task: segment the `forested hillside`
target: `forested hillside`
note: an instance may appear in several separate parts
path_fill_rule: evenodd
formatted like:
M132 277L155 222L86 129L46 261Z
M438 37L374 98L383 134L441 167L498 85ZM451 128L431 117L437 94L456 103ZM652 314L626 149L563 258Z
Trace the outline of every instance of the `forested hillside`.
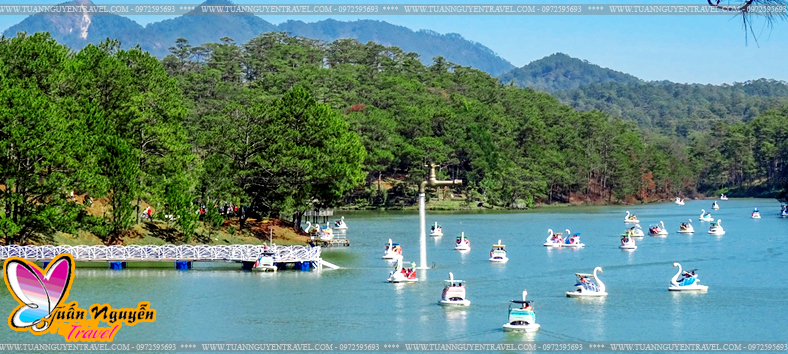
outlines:
M597 111L580 112L545 93L503 85L489 74L451 63L440 57L427 67L415 55L393 47L347 39L327 42L269 32L240 45L229 38L203 46L192 46L184 39L177 41L164 61L138 49L124 50L113 40L73 52L44 33L0 40L0 173L0 230L5 242L25 243L61 231L87 230L110 241L134 225L142 201L163 212L187 240L194 232L198 205L249 205L249 213L298 220L305 209L349 203L367 202L382 206L414 202L417 185L424 177L426 161L443 165L439 176L463 179L463 186L451 190L471 204L523 207L539 202L562 202L584 200L616 202L649 200L750 185L774 188L785 181L785 163L788 152L788 110L772 110L744 123L715 125L710 133L692 132L686 147L670 137L641 132L635 124ZM109 210L102 215L87 215L82 205L69 201L69 192L108 199Z
M640 83L641 80L631 75L596 65L580 59L574 58L562 53L556 53L532 62L520 68L516 68L500 76L501 82L523 88L532 88L540 91L553 92L564 90L573 90L588 84L598 84L610 82L619 83Z
M572 90L555 92L556 97L582 111L601 110L611 115L636 122L640 127L686 138L694 131L708 132L719 122L731 124L748 121L772 108L783 106L788 102L788 87L786 83L774 80L761 79L730 85L715 85L683 84L663 82L627 84L617 83L591 84Z

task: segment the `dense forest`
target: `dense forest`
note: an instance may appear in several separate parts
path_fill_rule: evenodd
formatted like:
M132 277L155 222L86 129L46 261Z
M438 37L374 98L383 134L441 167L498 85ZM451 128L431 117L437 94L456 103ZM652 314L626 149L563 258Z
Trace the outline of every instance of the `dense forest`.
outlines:
M472 205L530 207L535 203L586 200L624 202L719 191L724 188L759 186L772 190L785 182L788 147L788 109L769 110L745 123L718 123L708 133L692 132L684 145L672 137L642 131L633 123L596 111L580 112L546 93L504 85L488 74L435 57L431 66L424 65L416 54L370 42L363 44L349 38L328 43L272 31L240 45L229 38L197 47L180 38L162 61L139 49L123 50L115 40L73 52L44 33L0 39L0 203L0 230L6 242L22 243L44 237L57 230L68 232L80 228L109 239L134 225L142 200L172 216L172 223L188 238L195 228L197 206L232 202L265 216L291 218L297 223L304 210L350 202L386 206L414 202L418 182L424 178L424 163L441 163L440 177L462 178L464 185L451 190ZM88 215L67 197L72 192L110 199L111 211L102 216Z
M553 92L554 95L581 111L601 110L616 117L634 121L642 128L657 131L664 134L675 135L685 138L695 131L708 132L719 122L730 124L749 121L772 108L788 105L788 87L786 83L774 80L761 79L730 85L720 85L681 84L669 82L589 84L574 90Z

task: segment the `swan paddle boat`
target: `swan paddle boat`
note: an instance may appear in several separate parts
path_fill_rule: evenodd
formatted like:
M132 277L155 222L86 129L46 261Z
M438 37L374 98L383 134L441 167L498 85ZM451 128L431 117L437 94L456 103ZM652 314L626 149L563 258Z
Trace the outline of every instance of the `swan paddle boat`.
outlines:
M416 272L416 268L415 263L411 263L411 268L403 268L402 263L402 258L398 258L395 266L394 271L390 272L389 276L387 281L391 283L404 283L417 282L418 280Z
M328 221L325 226L315 225L313 226L308 223L308 228L311 228L310 235L313 240L326 241L331 241L334 237L333 229L330 227Z
M651 236L667 236L668 232L665 227L663 222L661 220L659 225L650 226L649 228L649 232Z
M703 208L699 218L699 221L703 221L712 222L714 221L714 219L711 215L711 214L706 212Z
M624 220L625 223L639 223L639 221L635 215L630 213L629 211L626 211L627 215Z
M430 236L433 237L442 237L443 235L442 231L442 227L436 222L435 223L431 228Z
M728 198L725 194L721 194L720 199L721 200L728 200Z
M252 268L253 271L268 271L270 270L276 272L278 268L274 263L274 253L269 251L265 251L257 260L253 265Z
M508 318L508 322L502 326L504 331L509 331L532 332L538 331L541 326L535 322L535 314L532 307L532 301L526 301L527 291L524 289L522 296L522 300L511 300L509 305Z
M347 225L344 220L344 216L341 216L340 220L336 220L334 224L334 229L337 230L346 230L348 229Z
M718 235L723 235L726 233L725 232L721 225L721 220L717 220L717 222L716 223L712 223L708 232L709 234Z
M626 234L622 237L619 248L623 250L633 250L637 249L634 238Z
M640 225L636 225L624 231L626 232L620 236L624 236L628 235L630 237L644 237L644 234Z
M714 201L712 205L712 209L717 210L720 208L716 201Z
M675 262L673 264L673 268L678 267L679 269L677 273L673 277L670 282L669 291L689 291L708 292L708 286L702 285L700 283L697 274L694 272L698 269L694 269L689 271L682 271L682 267L679 263Z
M681 206L685 205L684 199L677 197L676 196L674 203L677 205Z
M547 236L546 241L543 245L547 247L561 247L564 241L562 237L562 234L560 233L555 234L552 229L548 229L548 238Z
M505 249L505 245L501 244L501 240L498 240L497 244L492 245L492 248L490 252L490 256L489 261L492 262L504 263L508 261L507 253Z
M577 283L575 284L576 290L572 292L566 292L566 297L603 297L608 295L605 290L606 289L604 283L597 277L597 271L602 272L602 267L594 267L593 274L583 273L574 273L577 277Z
M694 233L694 229L691 223L691 219L689 219L689 223L683 223L680 225L680 229L676 232L681 233L687 234L691 233Z
M754 209L751 215L751 218L756 219L760 219L761 217L759 212L757 208L754 208Z
M788 205L782 205L781 207L781 211L780 216L783 217L788 217Z
M444 280L445 284L442 294L441 299L437 304L444 306L468 306L472 303L466 299L466 295L465 282L462 280L455 280L452 273L450 271L448 280Z
M580 233L577 233L571 236L570 236L570 232L567 228L566 233L567 237L564 241L564 243L560 246L562 247L573 248L581 248L585 246L585 244L581 243L580 240Z
M391 239L389 239L384 252L383 259L392 260L402 260L402 249L400 243L393 243Z
M456 250L465 251L469 251L471 248L470 241L464 236L464 232L462 232L460 237L458 235L455 245L454 249Z

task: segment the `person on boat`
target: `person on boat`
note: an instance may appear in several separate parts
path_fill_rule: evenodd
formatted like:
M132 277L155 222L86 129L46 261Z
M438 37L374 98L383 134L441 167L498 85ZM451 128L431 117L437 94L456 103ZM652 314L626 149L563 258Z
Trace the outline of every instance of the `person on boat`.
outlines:
M628 236L626 234L623 238L622 236L621 243L621 245L626 245L628 240Z

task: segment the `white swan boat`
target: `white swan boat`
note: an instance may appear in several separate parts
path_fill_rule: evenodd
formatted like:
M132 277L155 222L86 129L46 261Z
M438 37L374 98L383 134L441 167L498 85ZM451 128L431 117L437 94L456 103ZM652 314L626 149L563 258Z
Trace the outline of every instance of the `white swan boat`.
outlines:
M668 232L665 227L663 222L661 220L659 225L651 226L649 227L649 231L650 235L655 236L667 236Z
M597 277L597 271L602 272L602 267L594 267L593 274L583 273L574 273L577 277L577 283L575 284L576 290L571 292L566 292L566 297L603 297L609 294L605 292L606 288L603 282Z
M714 201L712 205L712 209L717 210L720 208L716 201Z
M633 250L637 249L634 238L626 234L622 237L619 248L625 250Z
M505 249L505 245L501 244L501 240L498 240L497 244L492 245L492 248L490 252L490 256L489 261L492 262L504 263L508 261L507 253Z
M788 205L782 205L781 207L781 211L780 216L783 217L788 217Z
M720 199L721 200L728 200L728 198L725 194L721 194Z
M441 298L437 303L443 306L468 306L472 303L466 299L466 295L465 282L462 280L455 280L452 273L450 271L448 280L444 280L445 284Z
M326 241L331 241L334 237L333 229L330 227L328 221L325 226L321 226L317 224L313 225L309 222L307 222L307 230L309 230L310 235L313 240Z
M456 250L465 251L469 251L471 248L470 241L464 236L464 232L462 232L460 237L458 235L455 245L454 249Z
M402 249L400 243L393 243L391 239L389 239L384 252L383 259L392 260L402 260Z
M563 241L562 234L560 233L555 234L552 229L548 229L548 238L547 236L546 241L543 245L547 247L560 247L563 243Z
M624 220L625 223L639 223L639 221L635 215L630 213L629 211L626 211L627 215Z
M348 229L347 225L344 220L344 216L341 216L340 220L336 220L334 224L334 229L339 230L346 230Z
M402 258L399 258L395 266L394 271L390 272L389 276L387 281L391 283L403 283L418 282L416 271L415 263L411 263L411 268L403 268L402 263Z
M714 221L714 219L711 215L711 214L706 212L703 208L699 218L699 221L703 221L712 222Z
M571 234L569 230L567 228L566 233L566 238L561 246L561 247L572 248L581 248L585 246L586 245L580 242L580 233L576 233L575 235L569 236Z
M760 219L761 217L761 216L757 208L755 208L751 214L751 218L756 219Z
M702 285L700 283L696 273L694 272L698 269L694 269L686 272L683 272L680 264L676 262L673 263L673 268L678 266L679 270L673 277L670 282L670 286L668 288L669 291L691 291L708 292L708 286ZM679 280L679 277L683 275L683 279Z
M439 237L443 236L442 229L442 228L436 221L435 223L431 228L430 236L433 237Z
M278 268L274 263L274 253L270 252L264 252L257 260L253 265L252 268L253 271L272 271L276 272Z
M623 236L627 235L631 237L644 237L644 234L640 225L635 225L629 229L625 230L625 233L621 235Z
M684 199L677 197L676 197L674 201L675 204L681 206L685 205Z
M691 219L687 219L689 220L689 223L682 223L679 230L676 232L681 233L687 234L691 233L694 233L694 229L691 223Z
M710 228L708 232L709 234L718 235L723 235L726 233L725 232L721 225L721 220L718 219L716 223L713 222L710 226Z
M538 331L541 326L535 322L535 314L531 305L532 301L526 301L527 291L524 289L522 296L522 300L511 300L509 305L508 318L508 322L502 326L504 331L509 331L532 332Z

